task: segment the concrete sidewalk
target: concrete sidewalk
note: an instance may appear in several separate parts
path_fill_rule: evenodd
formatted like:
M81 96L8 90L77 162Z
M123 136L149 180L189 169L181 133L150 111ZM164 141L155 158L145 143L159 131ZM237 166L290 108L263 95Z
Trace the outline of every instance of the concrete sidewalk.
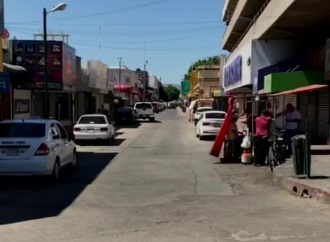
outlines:
M330 155L312 155L311 170L311 178L301 178L297 177L294 173L293 162L292 160L288 160L283 164L279 166L274 169L273 178L274 182L282 186L290 192L298 196L309 198L314 198L318 199L323 202L330 203Z

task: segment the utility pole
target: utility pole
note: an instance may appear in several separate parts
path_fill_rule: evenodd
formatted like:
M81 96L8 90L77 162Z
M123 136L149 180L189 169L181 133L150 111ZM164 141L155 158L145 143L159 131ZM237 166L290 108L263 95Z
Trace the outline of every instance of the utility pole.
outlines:
M120 57L118 58L119 62L119 75L118 84L119 82L118 89L119 94L120 92L121 78L121 69L122 61L122 57Z
M143 80L144 90L143 101L145 101L145 97L146 93L145 95L146 89L146 66L148 63L148 61L145 61L144 66L143 76Z

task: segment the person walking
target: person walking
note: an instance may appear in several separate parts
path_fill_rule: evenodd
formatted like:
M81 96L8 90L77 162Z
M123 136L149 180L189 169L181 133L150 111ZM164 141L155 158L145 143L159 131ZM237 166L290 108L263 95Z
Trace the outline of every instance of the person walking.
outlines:
M270 130L272 121L271 113L269 111L265 110L264 110L261 115L256 118L256 135L255 139L254 150L255 160L254 165L259 166L265 165L267 155L269 147L268 139L270 134Z
M299 132L299 125L302 119L301 113L290 103L289 102L286 106L286 111L284 111L282 115L285 117L285 127L284 140L285 144L287 147L287 156L291 156L292 154L291 141L292 137L296 136Z

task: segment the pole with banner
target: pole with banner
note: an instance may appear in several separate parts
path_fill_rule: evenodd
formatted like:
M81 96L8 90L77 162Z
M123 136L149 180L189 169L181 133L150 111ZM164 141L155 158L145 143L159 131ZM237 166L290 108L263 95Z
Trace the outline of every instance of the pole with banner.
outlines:
M225 137L228 133L232 116L233 114L235 97L234 96L230 96L228 102L228 108L224 123L222 125L220 130L212 147L210 153L210 155L217 157L218 157L221 151L221 149L225 139Z

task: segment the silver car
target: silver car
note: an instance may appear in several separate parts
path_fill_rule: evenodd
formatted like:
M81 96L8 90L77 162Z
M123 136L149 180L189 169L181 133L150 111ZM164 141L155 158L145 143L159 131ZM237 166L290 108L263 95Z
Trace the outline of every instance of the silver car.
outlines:
M68 135L61 123L55 120L43 119L22 119L20 120L7 120L0 122L0 175L43 175L50 176L55 180L60 177L60 169L69 164L73 168L75 168L77 163L77 158L75 144L70 140Z

